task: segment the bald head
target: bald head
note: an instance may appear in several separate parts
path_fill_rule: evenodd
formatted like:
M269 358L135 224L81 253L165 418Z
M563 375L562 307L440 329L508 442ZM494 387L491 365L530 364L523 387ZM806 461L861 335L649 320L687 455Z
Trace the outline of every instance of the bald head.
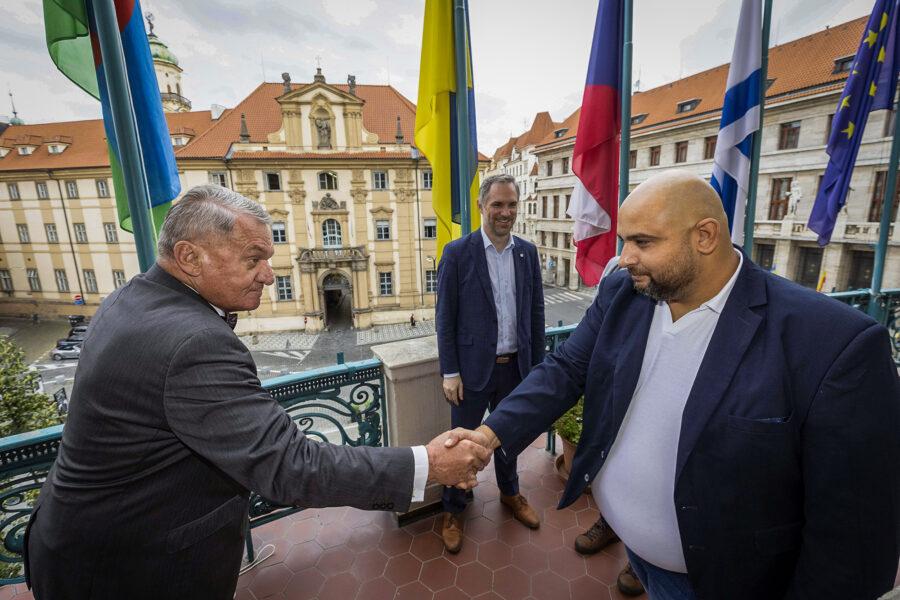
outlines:
M620 219L640 215L653 216L659 225L688 229L704 219L715 219L720 225L720 230L728 232L727 219L721 200L714 190L704 179L690 172L675 170L668 170L650 178L636 187L624 202L620 210Z

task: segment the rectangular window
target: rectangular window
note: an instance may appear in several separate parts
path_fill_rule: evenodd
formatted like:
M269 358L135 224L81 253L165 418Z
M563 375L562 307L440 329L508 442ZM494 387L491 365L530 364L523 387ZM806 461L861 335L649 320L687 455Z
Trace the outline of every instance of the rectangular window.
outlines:
M815 289L818 285L823 254L823 249L818 247L800 247L799 258L795 280L798 283L806 287Z
M228 187L227 182L227 173L223 171L210 171L208 173L209 183L215 185L222 187Z
M379 240L387 240L391 239L390 232L390 220L385 220L380 219L375 221L376 239Z
M109 188L108 183L106 179L97 179L95 183L96 183L97 193L98 197L105 198L110 197Z
M125 272L121 270L114 270L112 271L114 286L116 289L125 285L126 281Z
M547 218L548 212L548 199L545 195L542 198L542 218Z
M707 136L704 140L704 160L710 160L714 159L716 146L717 142L717 135Z
M680 141L675 144L675 163L681 163L686 162L687 158L688 142L686 141Z
M792 178L773 178L770 199L770 204L768 216L768 220L782 220L787 213L789 194Z
M546 233L545 231L541 231L540 234L541 245L544 246L546 246Z
M553 162L552 160L548 160L546 166L546 175L548 176L552 176L553 174Z
M827 144L830 138L833 126L834 118L835 114L833 113L827 116L827 124L825 136L824 143Z
M563 247L565 248L569 248L570 246L571 234L569 233L564 233L563 236Z
M293 295L291 277L289 276L276 276L277 296L279 301L288 301L293 300Z
M48 188L46 182L36 182L36 189L37 195L39 199L45 199L49 198Z
M637 155L637 151L635 150L630 150L629 155L629 168L631 169L635 169L636 167Z
M852 252L851 259L850 272L847 289L852 290L869 288L871 284L874 264L874 252L857 250Z
M775 244L755 243L754 245L755 261L757 265L768 271L772 270L774 263L774 258Z
M88 241L86 232L86 228L84 223L74 223L73 225L76 241L78 243L87 243Z
M66 273L65 269L55 269L54 272L56 284L57 288L59 292L68 292L70 291Z
M563 159L562 157L562 173L564 174L568 174L569 172L569 159L568 157L564 157Z
M56 226L54 223L49 223L45 225L46 234L48 243L58 243L58 234Z
M882 208L886 191L887 171L877 171L870 204L870 209L868 215L868 222L880 222L882 215ZM898 173L896 184L892 209L891 222L896 221L898 212L898 204L900 204L900 173Z
M425 293L436 293L437 289L437 272L434 270L426 270L425 275Z
M424 221L424 238L429 239L436 239L436 219L432 218L426 218Z
M93 269L84 269L83 272L84 279L86 291L93 293L97 293L98 291L97 281L95 273Z
M433 172L429 170L425 170L423 173L423 189L427 190L431 190L433 185Z
M286 243L286 226L284 222L277 221L272 223L272 229L273 243Z
M19 189L17 183L8 183L7 185L9 196L11 200L17 200L21 199Z
M893 135L895 123L895 111L890 109L886 113L884 121L884 126L882 134L883 137L890 137Z
M779 150L790 149L796 149L798 146L801 121L791 121L793 122L782 123L780 126L778 148Z
M276 172L268 172L264 174L266 186L266 191L281 191L281 184L280 173Z
M335 173L331 172L322 172L318 174L319 190L337 190L337 177Z
M115 223L104 223L104 230L107 243L118 243L117 229Z
M660 146L654 146L649 149L650 155L650 166L658 166L660 161L660 156L661 152Z
M11 275L9 269L0 269L0 290L7 292L13 291L13 287Z
M392 274L391 272L379 272L379 294L382 296L389 296L393 295Z
M67 198L71 199L75 199L79 198L77 182L72 180L65 182L65 186L66 190Z
M26 270L30 291L37 292L41 291L41 284L37 268L30 268Z
M558 233L556 232L552 232L551 235L551 244L554 248L558 247Z
M552 214L553 218L559 218L559 196L554 194L553 199L553 212Z
M30 236L27 224L17 224L17 230L19 241L22 243L30 243Z
M388 190L388 179L387 172L383 171L372 171L373 185L373 190Z

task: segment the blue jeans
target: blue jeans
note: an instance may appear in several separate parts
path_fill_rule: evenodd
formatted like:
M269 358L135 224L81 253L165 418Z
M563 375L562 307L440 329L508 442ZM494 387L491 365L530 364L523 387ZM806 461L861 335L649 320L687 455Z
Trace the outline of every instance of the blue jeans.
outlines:
M633 570L644 586L650 600L697 600L687 574L674 572L663 569L645 561L626 547L627 553Z

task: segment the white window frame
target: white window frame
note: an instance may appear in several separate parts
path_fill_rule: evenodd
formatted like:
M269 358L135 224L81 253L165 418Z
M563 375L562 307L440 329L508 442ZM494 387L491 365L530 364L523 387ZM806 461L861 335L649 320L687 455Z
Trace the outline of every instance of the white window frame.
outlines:
M377 171L372 171L372 189L374 190L383 191L389 189L388 180L388 172L379 170Z
M66 193L67 199L79 199L79 194L77 181L73 180L69 180L65 182Z
M96 179L95 184L97 189L97 193L99 198L109 198L110 194L108 181L105 179Z
M425 218L423 224L423 239L436 239L437 229L437 218ZM433 228L433 235L429 235L429 228Z
M433 172L430 170L424 170L423 175L422 186L424 190L431 190L433 187Z
M46 182L36 182L36 191L38 199L49 199L49 190Z
M66 272L65 269L54 269L54 274L56 282L57 290L60 292L69 292L70 290Z
M10 271L7 269L0 269L0 290L7 292L13 292L13 283Z
M28 229L28 225L23 223L17 223L16 226L19 242L24 244L26 243L30 243L30 233Z
M127 278L123 270L118 270L114 269L112 272L113 280L114 284L114 288L118 289L127 283Z
M83 272L85 287L86 292L91 293L98 293L98 287L96 275L95 271L92 269L84 269Z
M14 182L7 183L7 188L10 200L21 200L21 196L19 188L18 183Z
M272 235L274 244L278 244L287 243L287 237L286 226L285 222L281 221L276 221L272 223Z
M58 231L55 223L48 223L44 225L48 243L59 243Z
M30 291L34 292L38 292L42 291L40 279L38 269L34 268L28 268L26 271Z
M116 223L104 223L104 231L107 243L118 243L118 239Z
M229 187L227 183L227 172L223 171L208 171L208 179L210 184L218 185L221 187Z
M425 293L437 293L437 271L429 269L425 271Z
M291 276L280 276L276 275L276 288L278 301L293 301L293 293L292 280Z
M342 231L341 224L335 219L326 219L322 224L323 248L329 249L342 247ZM331 224L335 225L332 227L329 225Z
M281 178L281 173L278 171L267 171L263 173L264 182L266 191L283 191L283 188ZM277 177L277 187L272 187L269 177L273 176Z
M73 228L75 235L75 239L76 243L88 243L87 233L86 232L86 227L84 223L73 223Z
M391 239L391 224L389 219L375 219L375 236L377 241L385 241Z
M378 273L379 279L379 296L394 296L392 273L391 271L382 271Z
M338 179L337 174L331 171L322 171L317 174L318 185L320 190L338 190Z

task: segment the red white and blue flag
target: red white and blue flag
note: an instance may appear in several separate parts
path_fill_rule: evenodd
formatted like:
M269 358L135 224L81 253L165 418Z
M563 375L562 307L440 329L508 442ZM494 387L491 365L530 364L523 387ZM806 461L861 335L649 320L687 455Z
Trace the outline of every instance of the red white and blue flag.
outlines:
M590 286L598 284L607 262L616 254L616 231L618 199L619 139L621 128L621 108L620 95L622 36L622 9L620 0L600 0L597 15L591 52L573 156L573 171L578 178L567 213L574 221L574 242L576 246L576 267L583 281Z

